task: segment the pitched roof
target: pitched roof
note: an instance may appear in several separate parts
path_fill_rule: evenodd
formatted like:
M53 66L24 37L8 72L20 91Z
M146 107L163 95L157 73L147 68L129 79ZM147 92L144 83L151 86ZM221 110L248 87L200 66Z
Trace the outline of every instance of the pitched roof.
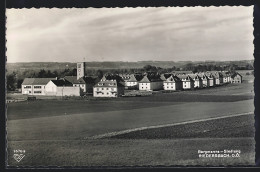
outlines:
M184 79L192 81L194 80L188 75L184 74L180 75L177 75L178 78L182 80Z
M236 72L237 73L232 74L231 77L232 78L236 77L237 76L243 77L242 76L242 75Z
M73 84L66 80L60 79L62 80L51 80L55 85L59 87L60 86L73 86Z
M73 84L85 84L85 80L84 82L83 78L81 78L77 79L77 76L65 76L64 79Z
M56 78L25 78L22 84L23 85L45 85L51 80L56 80Z
M160 77L160 75L145 75L141 81L140 80L141 83L158 82L163 81Z
M172 75L170 76L166 79L167 80L163 82L177 82L181 81L180 78L176 77L178 76Z
M103 80L101 81L94 85L96 86L93 87L124 87L124 84L123 86L120 82L119 84L116 80Z
M130 75L130 79L126 81L131 82L138 82L142 80L143 76L142 75L138 75L132 74Z

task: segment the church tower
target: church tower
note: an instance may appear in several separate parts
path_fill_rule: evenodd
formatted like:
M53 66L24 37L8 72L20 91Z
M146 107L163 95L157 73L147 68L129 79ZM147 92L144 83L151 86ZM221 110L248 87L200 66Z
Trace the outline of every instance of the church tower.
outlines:
M77 79L81 78L81 77L85 76L85 69L86 71L85 66L85 62L79 62L81 63L77 63Z

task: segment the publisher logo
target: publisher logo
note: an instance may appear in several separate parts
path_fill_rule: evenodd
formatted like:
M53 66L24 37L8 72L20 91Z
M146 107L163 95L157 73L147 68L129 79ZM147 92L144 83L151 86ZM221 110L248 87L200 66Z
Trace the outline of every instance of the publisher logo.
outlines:
M25 151L26 150L14 150L14 155L13 156L16 161L19 162L25 157L25 153L24 155Z

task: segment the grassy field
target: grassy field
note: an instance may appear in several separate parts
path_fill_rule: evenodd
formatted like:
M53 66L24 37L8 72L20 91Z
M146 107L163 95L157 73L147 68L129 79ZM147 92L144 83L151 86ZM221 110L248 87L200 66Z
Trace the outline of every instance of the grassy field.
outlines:
M184 125L177 128L163 128L160 130L146 130L139 134L135 133L124 138L95 139L85 140L90 137L111 132L116 132L130 129L183 122L249 112L254 112L253 100L252 83L244 83L239 85L231 85L195 91L189 91L169 93L158 93L148 97L125 97L113 99L95 100L40 100L29 102L20 102L8 104L7 115L8 160L8 164L12 166L19 165L25 166L56 165L65 166L94 166L149 165L230 165L234 164L251 165L254 163L254 140L252 135L253 131L253 120L252 115L248 116L232 118L228 120L217 120L205 123L200 123L189 125ZM199 159L197 153L198 149L202 150L221 149L242 149L241 158L233 159ZM26 149L26 157L19 163L15 161L12 157L14 149Z
M173 133L176 137L169 136L159 139L153 136L165 135L165 131L143 131L153 138L141 137L138 135L134 138L128 136L123 138L112 139L70 140L56 140L50 141L46 140L24 141L9 141L8 154L13 155L12 149L22 149L26 150L25 157L20 163L16 162L11 156L8 156L9 165L14 166L75 166L161 166L186 165L190 166L197 165L208 166L233 165L254 165L254 141L252 129L253 125L252 121L253 115L239 116L240 119L233 117L216 121L210 121L188 125L181 125L174 128L177 132L167 129L167 133ZM198 154L198 150L211 151L222 151L226 149L229 150L241 150L240 157L232 158L233 157L219 158L199 158ZM205 125L214 127L205 127L210 130L210 135L204 134L198 134L197 131L203 131ZM217 128L221 122L225 123L219 131ZM193 126L196 129L195 134L192 130ZM239 123L242 119L242 124Z

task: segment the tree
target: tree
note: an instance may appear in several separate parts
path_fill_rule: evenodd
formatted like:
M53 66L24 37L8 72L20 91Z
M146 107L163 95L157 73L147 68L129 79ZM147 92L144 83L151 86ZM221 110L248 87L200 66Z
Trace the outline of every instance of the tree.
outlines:
M101 70L97 70L96 75L99 77L97 78L102 78L103 76L103 72Z
M7 90L10 91L14 91L16 88L16 73L14 72L11 74L7 75Z

